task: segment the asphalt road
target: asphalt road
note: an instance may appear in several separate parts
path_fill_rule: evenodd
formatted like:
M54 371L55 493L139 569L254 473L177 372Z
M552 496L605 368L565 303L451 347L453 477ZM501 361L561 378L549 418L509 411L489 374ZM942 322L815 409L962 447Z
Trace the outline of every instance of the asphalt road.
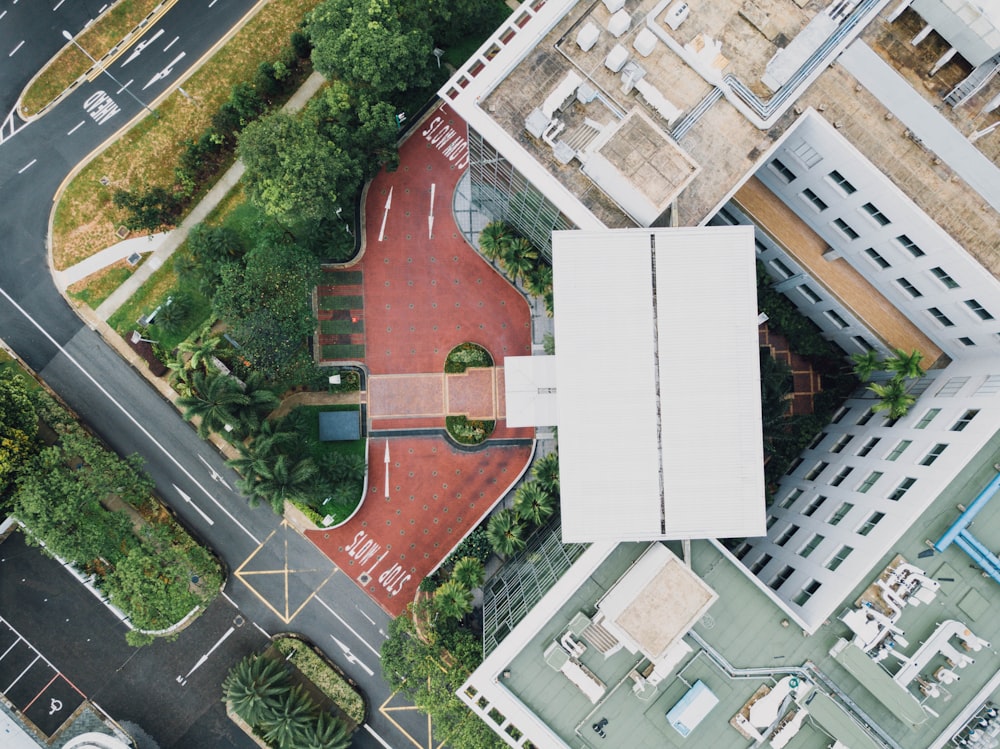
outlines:
M270 633L297 630L321 646L365 691L373 708L369 724L356 734L356 747L428 745L426 718L412 711L395 712L393 721L376 709L392 696L380 676L378 651L389 618L316 548L283 525L266 507L252 510L233 488L237 477L208 443L203 442L167 403L76 316L54 286L48 268L45 236L55 190L74 165L143 110L127 91L151 102L251 7L250 0L184 0L142 38L150 41L137 56L123 55L109 71L127 88L124 94L106 75L83 85L57 107L0 144L0 335L83 419L88 426L119 452L142 454L159 491L186 524L221 556L233 574L225 591L247 619ZM0 68L0 91L9 92L16 84L16 71ZM290 580L287 597L274 580ZM215 746L191 738L187 746ZM185 648L186 632L177 643Z

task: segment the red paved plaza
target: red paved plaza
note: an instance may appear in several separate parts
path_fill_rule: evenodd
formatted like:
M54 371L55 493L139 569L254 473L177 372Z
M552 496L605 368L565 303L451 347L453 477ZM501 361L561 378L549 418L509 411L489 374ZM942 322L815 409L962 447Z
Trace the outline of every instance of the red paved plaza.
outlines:
M503 416L502 373L495 378L474 373L454 383L457 392L436 397L434 378L398 375L440 375L449 350L468 340L487 348L499 368L505 356L531 354L530 312L525 299L466 243L454 220L451 207L453 191L468 162L465 124L443 104L419 125L401 147L399 170L379 173L369 188L365 205L365 244L361 258L348 271L332 271L329 284L320 287L320 320L339 320L337 332L321 333L320 344L352 344L372 375L394 375L377 381L368 396L372 433L368 492L363 507L351 521L337 530L308 532L309 537L387 611L398 615L413 597L420 582L482 518L523 471L530 457L533 429L510 429L499 417L492 439L477 451L458 450L443 436L393 436L388 439L391 459L388 500L385 495L385 439L378 430L444 428L444 414L427 412L433 404L454 413L471 409L481 412L490 407ZM351 298L347 304L324 298L336 296Z

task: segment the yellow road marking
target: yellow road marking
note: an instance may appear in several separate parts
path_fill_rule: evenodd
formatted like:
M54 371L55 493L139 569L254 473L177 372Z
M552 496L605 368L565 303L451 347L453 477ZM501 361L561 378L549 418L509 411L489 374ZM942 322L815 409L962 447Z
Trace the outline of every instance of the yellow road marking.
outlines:
M108 59L101 58L91 73L87 75L88 82L92 82L124 53L143 37L147 31L153 27L179 0L165 0L154 12L140 32L133 34L134 30Z

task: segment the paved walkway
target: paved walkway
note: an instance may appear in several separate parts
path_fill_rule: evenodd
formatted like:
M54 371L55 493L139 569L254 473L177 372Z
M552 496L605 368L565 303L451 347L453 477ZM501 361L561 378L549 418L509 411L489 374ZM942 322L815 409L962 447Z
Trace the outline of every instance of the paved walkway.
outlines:
M58 289L63 291L73 284L100 270L117 262L135 255L141 255L152 252L156 252L170 236L169 232L159 233L126 239L98 253L63 271L52 271Z
M243 163L237 161L219 180L176 229L170 231L164 239L160 241L149 259L141 266L98 307L96 314L102 320L106 320L140 288L156 270L162 266L185 240L193 227L204 220L238 182L244 171ZM299 111L325 83L323 76L314 71L283 107L287 111ZM102 257L108 261L108 266L121 258L113 256L116 245L62 272L63 276L79 273L78 268L89 262L98 263L94 258ZM89 273L99 270L101 266L92 268L88 266L85 270ZM60 284L60 276L56 274L56 283ZM60 285L61 289L65 289L67 285Z

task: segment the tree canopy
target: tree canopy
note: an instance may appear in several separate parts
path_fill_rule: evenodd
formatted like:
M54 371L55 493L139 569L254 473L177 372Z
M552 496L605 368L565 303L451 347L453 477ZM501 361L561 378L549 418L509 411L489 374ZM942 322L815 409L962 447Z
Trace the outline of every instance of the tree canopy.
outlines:
M4 492L15 472L31 454L38 427L38 418L24 379L10 370L1 370L0 375L0 496Z

